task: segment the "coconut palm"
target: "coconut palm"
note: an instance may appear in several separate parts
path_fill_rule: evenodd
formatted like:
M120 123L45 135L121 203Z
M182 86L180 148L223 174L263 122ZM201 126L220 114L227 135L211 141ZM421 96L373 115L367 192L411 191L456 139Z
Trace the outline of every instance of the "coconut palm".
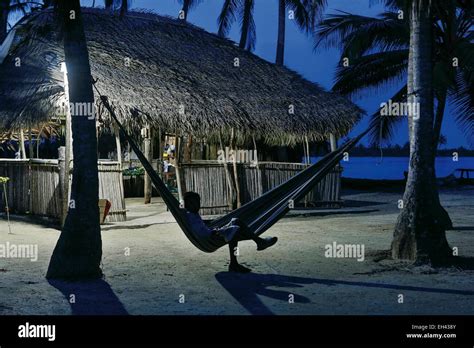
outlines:
M220 14L218 20L219 28L217 33L221 36L226 36L234 22L238 19L241 27L241 34L239 46L244 49L253 50L256 43L256 28L253 16L255 0L225 0ZM321 14L326 4L326 0L278 0L279 9L278 26L277 56L276 63L283 66L283 62L285 39L286 9L293 11L294 18L298 26L305 32L309 32L313 27L316 20Z
M67 216L62 231L51 258L47 273L47 278L96 278L102 275L100 264L102 253L102 246L99 221L99 209L98 205L99 189L97 161L97 143L95 118L87 117L73 114L72 121L73 149L73 171L71 191L71 199ZM68 74L69 103L73 105L77 103L94 105L94 98L88 52L81 16L80 0L59 0L59 11L57 15L62 17L63 27L64 52ZM74 12L74 19L70 16Z
M202 0L178 0L178 1L182 6L181 12L182 14L181 20L187 21L187 18L188 14L192 8L196 7L198 4L202 2Z
M387 2L389 10L374 18L342 12L329 16L321 23L316 35L315 47L321 44L332 46L342 42L341 64L336 73L336 82L332 89L347 95L355 95L367 89L376 89L385 88L387 83L406 81L409 54L410 26L409 16L402 13L409 13L409 1L395 0ZM433 72L434 97L437 102L433 128L432 162L434 162L447 100L451 101L456 108L454 120L470 139L474 130L474 83L474 46L471 41L474 35L469 23L472 7L453 0L449 1L434 1L432 6L433 16L432 22L433 28L434 61ZM371 140L376 143L381 139L390 139L403 118L397 117L381 117L378 111L371 117L375 125ZM401 88L390 98L394 102L402 102L407 100L407 84L402 84ZM440 216L447 228L451 228L452 224L447 212L440 206ZM342 64L344 59L348 59L349 67Z
M240 48L252 51L254 49L256 41L256 28L253 15L254 7L254 0L224 0L223 6L220 14L218 18L218 35L223 37L227 35L232 25L238 17L241 27L241 34L239 44Z
M434 130L433 75L433 16L435 4L428 0L412 1L410 12L410 37L408 67L408 79L407 90L409 103L420 105L418 118L413 117L409 119L410 156L408 177L403 198L404 206L397 220L391 247L393 258L415 260L419 262L445 262L450 256L450 250L445 233L445 227L439 220L439 199L434 172L433 149Z
M389 1L389 10L375 18L342 13L330 16L323 21L317 35L316 46L323 42L331 46L343 41L341 63L333 89L348 95L356 94L365 89L385 87L388 82L403 81L408 72L407 83L391 98L394 103L409 100L421 103L423 117L417 122L409 122L411 155L409 175L404 198L405 208L400 216L392 246L393 256L404 258L441 257L446 255L447 246L443 229L452 225L448 215L440 205L435 183L434 162L447 97L457 106L457 120L471 137L473 128L473 76L474 58L469 16L471 9L455 1L431 1L430 6L426 1ZM371 136L375 142L380 135L389 139L401 119L396 117L380 117L378 111L371 120L378 126ZM421 33L423 42L430 39L431 48L419 47ZM430 110L433 106L433 95L437 99L435 120ZM420 16L420 8L430 13L429 17ZM432 231L431 239L425 239L427 231ZM411 56L417 56L420 61L410 61ZM430 129L421 132L419 124ZM409 233L407 223L415 227ZM431 141L428 147L425 143L427 136ZM458 58L459 66L454 65L454 58ZM349 65L343 66L344 59ZM417 216L421 211L425 215ZM403 12L411 15L403 16ZM423 177L423 183L418 182Z

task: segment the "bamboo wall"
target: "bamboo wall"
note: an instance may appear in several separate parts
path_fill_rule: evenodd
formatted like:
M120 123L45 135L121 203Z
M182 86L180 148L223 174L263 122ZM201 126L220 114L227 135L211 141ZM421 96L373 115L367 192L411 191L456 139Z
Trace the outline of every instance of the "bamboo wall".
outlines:
M29 214L54 218L59 219L61 215L61 192L59 182L59 169L57 160L40 160L36 159L26 160L20 160L0 159L0 176L11 178L7 185L8 201L11 213L25 214ZM104 162L100 161L98 164L99 176L99 198L107 199L112 202L112 206L106 221L126 221L125 201L123 197L123 188L121 168L119 162ZM2 196L0 200L0 210L5 211L5 204L2 191Z
M185 191L193 191L199 193L201 197L201 214L206 215L222 214L229 211L228 202L229 194L223 165L215 161L195 161L187 163L181 165L184 177ZM241 195L241 202L245 203L258 197L265 192L284 182L306 167L305 164L272 162L259 162L258 167L247 164L237 164ZM310 206L337 207L341 206L340 189L342 167L336 167L301 200ZM229 164L229 172L232 172L232 164Z

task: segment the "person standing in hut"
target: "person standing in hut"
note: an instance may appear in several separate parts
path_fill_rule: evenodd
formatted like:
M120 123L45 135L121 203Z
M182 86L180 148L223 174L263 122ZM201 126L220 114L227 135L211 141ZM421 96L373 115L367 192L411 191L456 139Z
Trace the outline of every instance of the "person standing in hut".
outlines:
M239 219L233 218L229 224L217 229L211 229L206 226L199 214L200 206L200 196L195 192L186 192L183 196L185 210L188 222L195 233L199 238L223 240L229 245L230 263L228 268L230 272L247 273L252 270L239 264L237 258L238 252L238 242L245 240L252 240L256 243L258 251L264 250L273 245L277 242L277 237L271 237L261 238L249 231L245 223Z

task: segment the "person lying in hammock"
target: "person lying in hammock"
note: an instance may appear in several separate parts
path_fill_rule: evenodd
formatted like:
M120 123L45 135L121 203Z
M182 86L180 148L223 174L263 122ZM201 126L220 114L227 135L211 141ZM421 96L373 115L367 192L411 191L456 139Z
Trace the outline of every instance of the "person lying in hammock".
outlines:
M183 196L187 219L189 224L197 236L201 238L216 238L225 240L229 246L230 258L229 271L232 272L246 273L252 270L239 264L237 260L236 249L238 245L238 241L247 240L253 240L257 246L257 250L263 250L273 245L277 242L277 237L273 237L261 238L253 234L248 228L244 222L234 217L227 225L217 229L211 229L206 226L199 214L200 206L200 195L194 192L186 192Z

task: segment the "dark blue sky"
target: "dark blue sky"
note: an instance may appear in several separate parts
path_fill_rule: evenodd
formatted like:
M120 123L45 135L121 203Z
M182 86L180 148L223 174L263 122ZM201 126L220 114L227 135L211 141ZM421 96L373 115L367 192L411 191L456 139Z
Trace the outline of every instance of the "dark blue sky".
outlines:
M309 80L316 82L328 90L332 87L335 69L337 63L339 59L339 53L337 49L326 49L321 47L314 51L312 39L299 31L295 25L288 20L285 54L285 65L299 73ZM256 0L255 11L255 20L257 31L257 43L254 53L269 61L274 62L276 45L278 0ZM190 22L214 34L217 30L217 19L222 6L223 0L204 0L187 16ZM359 14L373 16L383 11L383 7L379 4L369 6L370 0L328 0L328 8L325 13L333 13L338 10ZM370 91L352 100L367 111L368 116L374 112L380 104L388 99L402 86L394 84L390 87L385 87L380 91ZM151 10L160 14L168 15L173 17L177 16L181 7L177 0L132 0L132 8ZM448 105L442 130L447 139L449 147L465 146L469 148L469 142L456 125L450 113L451 109ZM404 123L399 129L392 143L404 144L407 140L407 127ZM364 130L368 123L367 117L354 128L350 135L354 135ZM235 41L239 40L239 28L236 22L229 36ZM87 6L92 4L92 0L83 0L82 4ZM103 6L103 1L96 0L97 5Z

